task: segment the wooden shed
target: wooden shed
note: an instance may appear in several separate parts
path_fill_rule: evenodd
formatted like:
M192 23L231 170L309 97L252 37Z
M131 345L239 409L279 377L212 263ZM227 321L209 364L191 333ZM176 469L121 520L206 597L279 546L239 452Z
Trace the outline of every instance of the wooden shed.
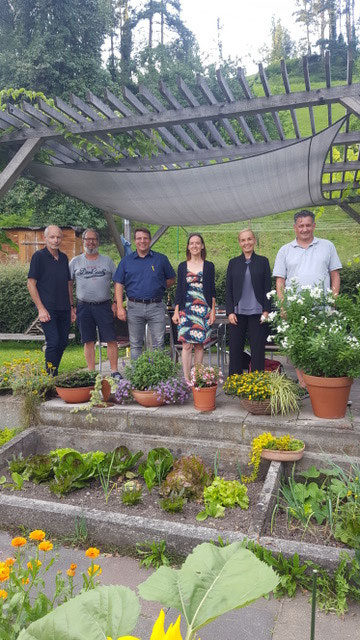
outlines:
M18 245L19 251L7 245L1 245L0 262L14 262L29 263L34 252L45 247L44 232L45 227L26 227L4 228L3 226L2 231L5 231L8 238ZM84 229L77 227L61 227L63 234L61 249L67 256L69 261L75 256L83 253L83 246L81 236Z

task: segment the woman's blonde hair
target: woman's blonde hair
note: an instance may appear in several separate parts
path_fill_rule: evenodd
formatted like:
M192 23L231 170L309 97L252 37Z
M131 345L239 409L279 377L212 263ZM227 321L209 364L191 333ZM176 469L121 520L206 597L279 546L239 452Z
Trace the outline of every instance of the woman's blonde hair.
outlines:
M244 228L238 232L238 239L240 239L240 235L243 233L247 232L251 232L255 240L256 240L256 236L254 232L251 228Z

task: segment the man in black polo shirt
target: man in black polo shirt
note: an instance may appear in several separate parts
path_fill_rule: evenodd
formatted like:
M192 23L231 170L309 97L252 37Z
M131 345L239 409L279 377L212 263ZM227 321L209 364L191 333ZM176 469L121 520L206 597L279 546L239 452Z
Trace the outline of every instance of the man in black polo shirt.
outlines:
M32 257L28 277L28 289L32 299L38 310L40 319L46 340L45 360L47 370L56 376L61 359L68 342L68 338L71 322L75 320L75 314L74 309L70 307L70 300L69 293L72 282L70 276L67 256L59 250L62 239L62 232L60 228L54 225L50 225L45 229L44 234L46 245L44 249L36 251ZM51 362L52 368L48 367Z

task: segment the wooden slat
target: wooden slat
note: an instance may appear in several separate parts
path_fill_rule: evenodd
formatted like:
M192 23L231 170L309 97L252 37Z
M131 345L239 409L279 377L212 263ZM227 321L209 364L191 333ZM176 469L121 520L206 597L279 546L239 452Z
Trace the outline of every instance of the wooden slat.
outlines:
M348 49L347 58L347 81L348 85L352 85L352 66L349 61L351 56L350 52ZM348 145L344 145L344 162L348 161L347 160L348 149ZM350 123L350 119L349 117L346 121L345 126L345 131L348 132ZM349 110L347 108L347 114L349 114ZM343 173L342 180L344 180L344 175ZM341 192L340 197L342 197L342 193ZM359 152L360 154L360 149ZM356 177L355 175L354 178Z
M353 219L359 224L360 224L360 216L349 204L342 202L339 206L345 212Z
M258 67L259 69L259 73L265 95L268 97L272 95L264 67L262 63L259 63ZM283 129L278 112L273 112L273 116L274 122L279 134L280 139L283 140L285 139L285 135Z
M245 96L249 100L253 100L253 95L251 90L246 79L244 69L239 67L237 71L237 76ZM270 142L271 138L268 132L262 117L260 114L256 113L255 116L255 120L263 137L266 142Z
M147 115L152 112L150 112L127 87L123 87L123 94L126 99L141 115ZM185 149L171 133L167 128L163 127L159 127L158 130L160 135L170 144L178 151L184 151Z
M281 59L281 70L285 91L287 95L290 95L291 93L290 85L285 60ZM290 107L290 111L296 138L301 138L300 134L297 117L295 109ZM293 106L297 106L299 104L296 100ZM294 96L295 94L291 94Z
M309 73L308 62L308 58L305 54L302 59L303 67L303 71L305 83L306 91L310 91L311 89L310 77ZM308 111L309 109L309 114L312 133L314 135L316 132L314 116L313 107L309 105Z
M178 87L182 94L187 100L191 107L200 107L200 104L197 99L193 94L183 79L179 75L178 80ZM220 134L211 120L207 121L207 119L204 123L204 125L207 129L215 142L225 149L228 146Z
M90 118L95 122L103 118L91 107L85 103L82 99L75 95L76 94L71 93L70 98L73 105L84 114L86 118Z
M346 162L337 162L329 164L325 164L324 167L324 172L329 173L333 172L354 171L360 170L360 161L348 161Z
M139 129L147 129L172 126L176 124L186 124L190 122L201 122L224 117L232 118L240 114L247 116L280 110L288 110L305 107L322 105L353 97L359 97L360 91L359 83L354 85L335 86L328 89L318 89L314 90L266 97L254 98L250 100L239 100L232 103L224 103L220 105L202 105L191 109L169 110L164 113L151 113L144 115L134 115L127 118L102 120L81 125L69 122L59 111L51 110L44 102L40 101L42 111L51 116L55 112L57 120L67 122L67 130L71 133L78 133L84 136L93 134L130 132ZM63 133L48 128L39 126L36 130L28 128L1 136L1 142L20 141L32 137L54 138L61 137Z
M203 94L210 104L214 105L219 104L213 93L209 87L206 81L203 77L198 74L197 77L197 83ZM241 143L236 133L229 120L227 118L223 119L218 120L222 125L228 134L233 144L240 146Z
M31 127L35 127L38 125L38 121L30 115L28 114L18 107L14 105L9 104L7 108L8 108L8 112L22 122Z
M153 236L151 240L150 247L154 247L152 246L159 240L169 227L168 225L163 225L159 227Z
M166 111L166 109L162 103L143 85L139 85L139 94L143 96L151 105L158 113L162 113ZM174 128L175 133L179 136L180 139L192 149L195 150L199 148L196 144L181 125L175 125Z
M0 118L5 122L7 126L6 127L7 129L10 125L11 126L15 127L16 129L20 129L24 127L24 123L20 121L9 113L5 111L0 111Z
M161 80L159 82L159 90L163 97L166 98L170 106L177 110L181 110L182 106L176 98ZM192 123L188 123L187 126L192 133L199 142L202 145L209 149L213 148L209 141L198 126L197 124Z
M25 142L6 166L0 174L0 197L1 199L11 187L32 159L36 152L42 145L42 138L35 138Z
M331 83L331 74L330 55L330 51L326 49L325 54L325 73L326 87L330 89ZM327 104L328 126L331 126L332 122L332 108L331 104ZM329 154L330 163L334 162L333 161L333 147L331 147ZM330 175L330 184L333 180L333 175ZM330 195L332 198L332 193Z
M343 182L338 182L331 184L323 184L322 187L323 191L341 191L349 187L349 185L355 189L359 189L360 185L360 182L356 181L357 182L351 182L351 183L341 181Z
M31 104L26 102L27 101L23 101L21 104L22 110L30 115L36 120L37 120L43 124L50 126L51 124L51 119L46 115L42 113L39 109L35 107Z
M228 102L234 102L235 100L234 96L229 86L220 69L215 72L216 73L219 85L225 96ZM248 141L252 144L256 142L254 137L244 117L242 116L238 116L236 118L240 125Z
M113 110L88 89L87 92L87 99L89 103L93 105L96 109L102 113L108 118L113 118L117 117Z

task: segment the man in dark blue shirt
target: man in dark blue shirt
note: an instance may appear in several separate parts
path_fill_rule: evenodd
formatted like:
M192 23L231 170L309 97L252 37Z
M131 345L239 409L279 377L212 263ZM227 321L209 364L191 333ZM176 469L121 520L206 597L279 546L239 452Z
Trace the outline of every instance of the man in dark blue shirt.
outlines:
M117 303L117 315L119 319L128 322L131 357L134 361L141 355L146 324L150 327L153 348L158 349L163 348L165 331L165 305L163 298L166 289L175 283L175 273L167 257L160 253L150 250L151 235L149 230L145 228L137 228L134 232L134 239L136 250L122 259L113 278L115 283L115 296ZM125 287L128 300L126 312L123 305L123 297Z
M62 238L62 232L60 228L54 225L50 225L43 231L46 244L45 248L34 253L31 260L28 276L28 290L39 312L39 316L46 339L45 359L47 371L57 375L60 362L64 351L67 345L71 321L75 320L75 311L70 305L70 298L69 293L72 282L70 276L67 256L59 250Z

